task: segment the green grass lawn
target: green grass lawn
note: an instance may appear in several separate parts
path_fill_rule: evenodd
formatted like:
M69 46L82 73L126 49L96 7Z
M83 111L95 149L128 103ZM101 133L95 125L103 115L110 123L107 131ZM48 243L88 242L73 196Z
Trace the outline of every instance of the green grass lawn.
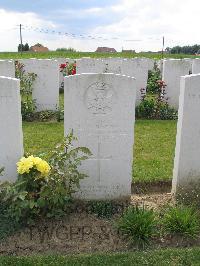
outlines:
M135 134L134 157L133 171L134 181L144 181L167 180L171 179L172 175L174 151L175 147L176 121L163 121L137 120L135 127ZM28 152L36 155L45 152L54 147L57 143L61 141L63 137L64 131L63 123L53 122L24 122L23 124L25 152Z
M153 251L139 252L134 252L106 254L77 255L63 256L41 256L19 257L12 256L8 257L0 257L0 265L7 266L7 265L24 266L45 266L43 265L62 266L67 265L71 266L75 266L82 265L80 266L96 265L115 265L126 266L130 265L141 266L147 265L145 266L179 266L200 265L200 248L184 249L179 249L175 248L173 249L157 250Z
M23 54L16 52L0 52L0 59L11 59L32 58L58 58L62 57L69 58L73 58L77 59L83 57L93 57L97 58L114 57L122 57L126 58L141 57L146 57L150 58L161 59L163 54L159 53L150 53L146 52L140 53L120 53L122 52L114 53L106 53L86 52L70 52L54 51L50 51L48 52L39 53L29 52L23 52ZM166 58L192 58L199 57L194 55L178 54L164 54L165 59Z

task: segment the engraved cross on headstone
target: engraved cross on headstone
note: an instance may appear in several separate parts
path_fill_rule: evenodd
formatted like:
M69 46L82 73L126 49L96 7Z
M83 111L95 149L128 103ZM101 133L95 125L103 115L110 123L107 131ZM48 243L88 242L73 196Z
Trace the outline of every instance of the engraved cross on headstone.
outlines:
M98 136L98 140L97 153L97 157L93 159L96 159L97 160L97 164L98 178L99 183L101 179L101 161L109 160L113 157L111 155L106 157L102 156L101 155L101 143L99 139L99 138Z

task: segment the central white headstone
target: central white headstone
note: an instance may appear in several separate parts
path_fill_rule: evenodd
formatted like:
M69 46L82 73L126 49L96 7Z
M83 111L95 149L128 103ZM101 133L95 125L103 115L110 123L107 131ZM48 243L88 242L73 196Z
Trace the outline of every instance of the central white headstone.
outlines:
M84 162L81 171L85 172L89 177L81 181L81 189L76 195L78 198L91 200L92 199L121 199L130 197L131 193L132 170L133 148L134 133L135 111L136 85L135 79L130 77L112 74L83 74L79 75L71 76L65 78L65 135L73 128L75 134L78 138L78 145L88 147L94 155L90 159Z
M0 76L0 168L4 166L5 170L3 176L4 177L0 176L0 180L3 181L7 180L12 181L16 179L17 175L17 169L16 164L19 159L23 156L23 143L22 126L21 109L20 88L20 84L19 80Z
M200 199L200 121L199 117L200 111L200 74L194 75L186 76L181 78L181 83L180 100L177 130L176 145L173 177L172 188L172 193L184 199L188 199L193 198Z

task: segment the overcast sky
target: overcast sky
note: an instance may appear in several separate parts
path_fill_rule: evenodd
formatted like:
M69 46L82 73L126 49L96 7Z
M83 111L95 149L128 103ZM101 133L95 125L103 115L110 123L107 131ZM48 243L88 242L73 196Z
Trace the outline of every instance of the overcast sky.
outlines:
M67 0L0 0L0 51L16 51L19 40L19 23L23 24L23 43L27 42L32 45L38 42L53 50L60 47L71 47L81 51L94 51L99 46L107 46L116 48L119 52L122 48L127 49L133 49L137 51L154 51L161 50L162 46L162 36L165 36L165 47L169 46L193 44L200 43L199 32L200 10L200 1L198 0L128 0ZM46 33L40 32L42 28Z

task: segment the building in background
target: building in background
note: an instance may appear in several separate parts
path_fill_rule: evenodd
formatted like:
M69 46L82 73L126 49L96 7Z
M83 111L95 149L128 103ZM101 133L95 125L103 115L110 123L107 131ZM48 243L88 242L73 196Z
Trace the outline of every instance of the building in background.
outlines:
M117 52L114 48L104 47L98 47L96 51L96 52L103 53L116 53Z
M43 46L44 45L37 43L39 44L35 44L35 45L30 47L30 51L33 52L47 52L50 50L48 48Z

